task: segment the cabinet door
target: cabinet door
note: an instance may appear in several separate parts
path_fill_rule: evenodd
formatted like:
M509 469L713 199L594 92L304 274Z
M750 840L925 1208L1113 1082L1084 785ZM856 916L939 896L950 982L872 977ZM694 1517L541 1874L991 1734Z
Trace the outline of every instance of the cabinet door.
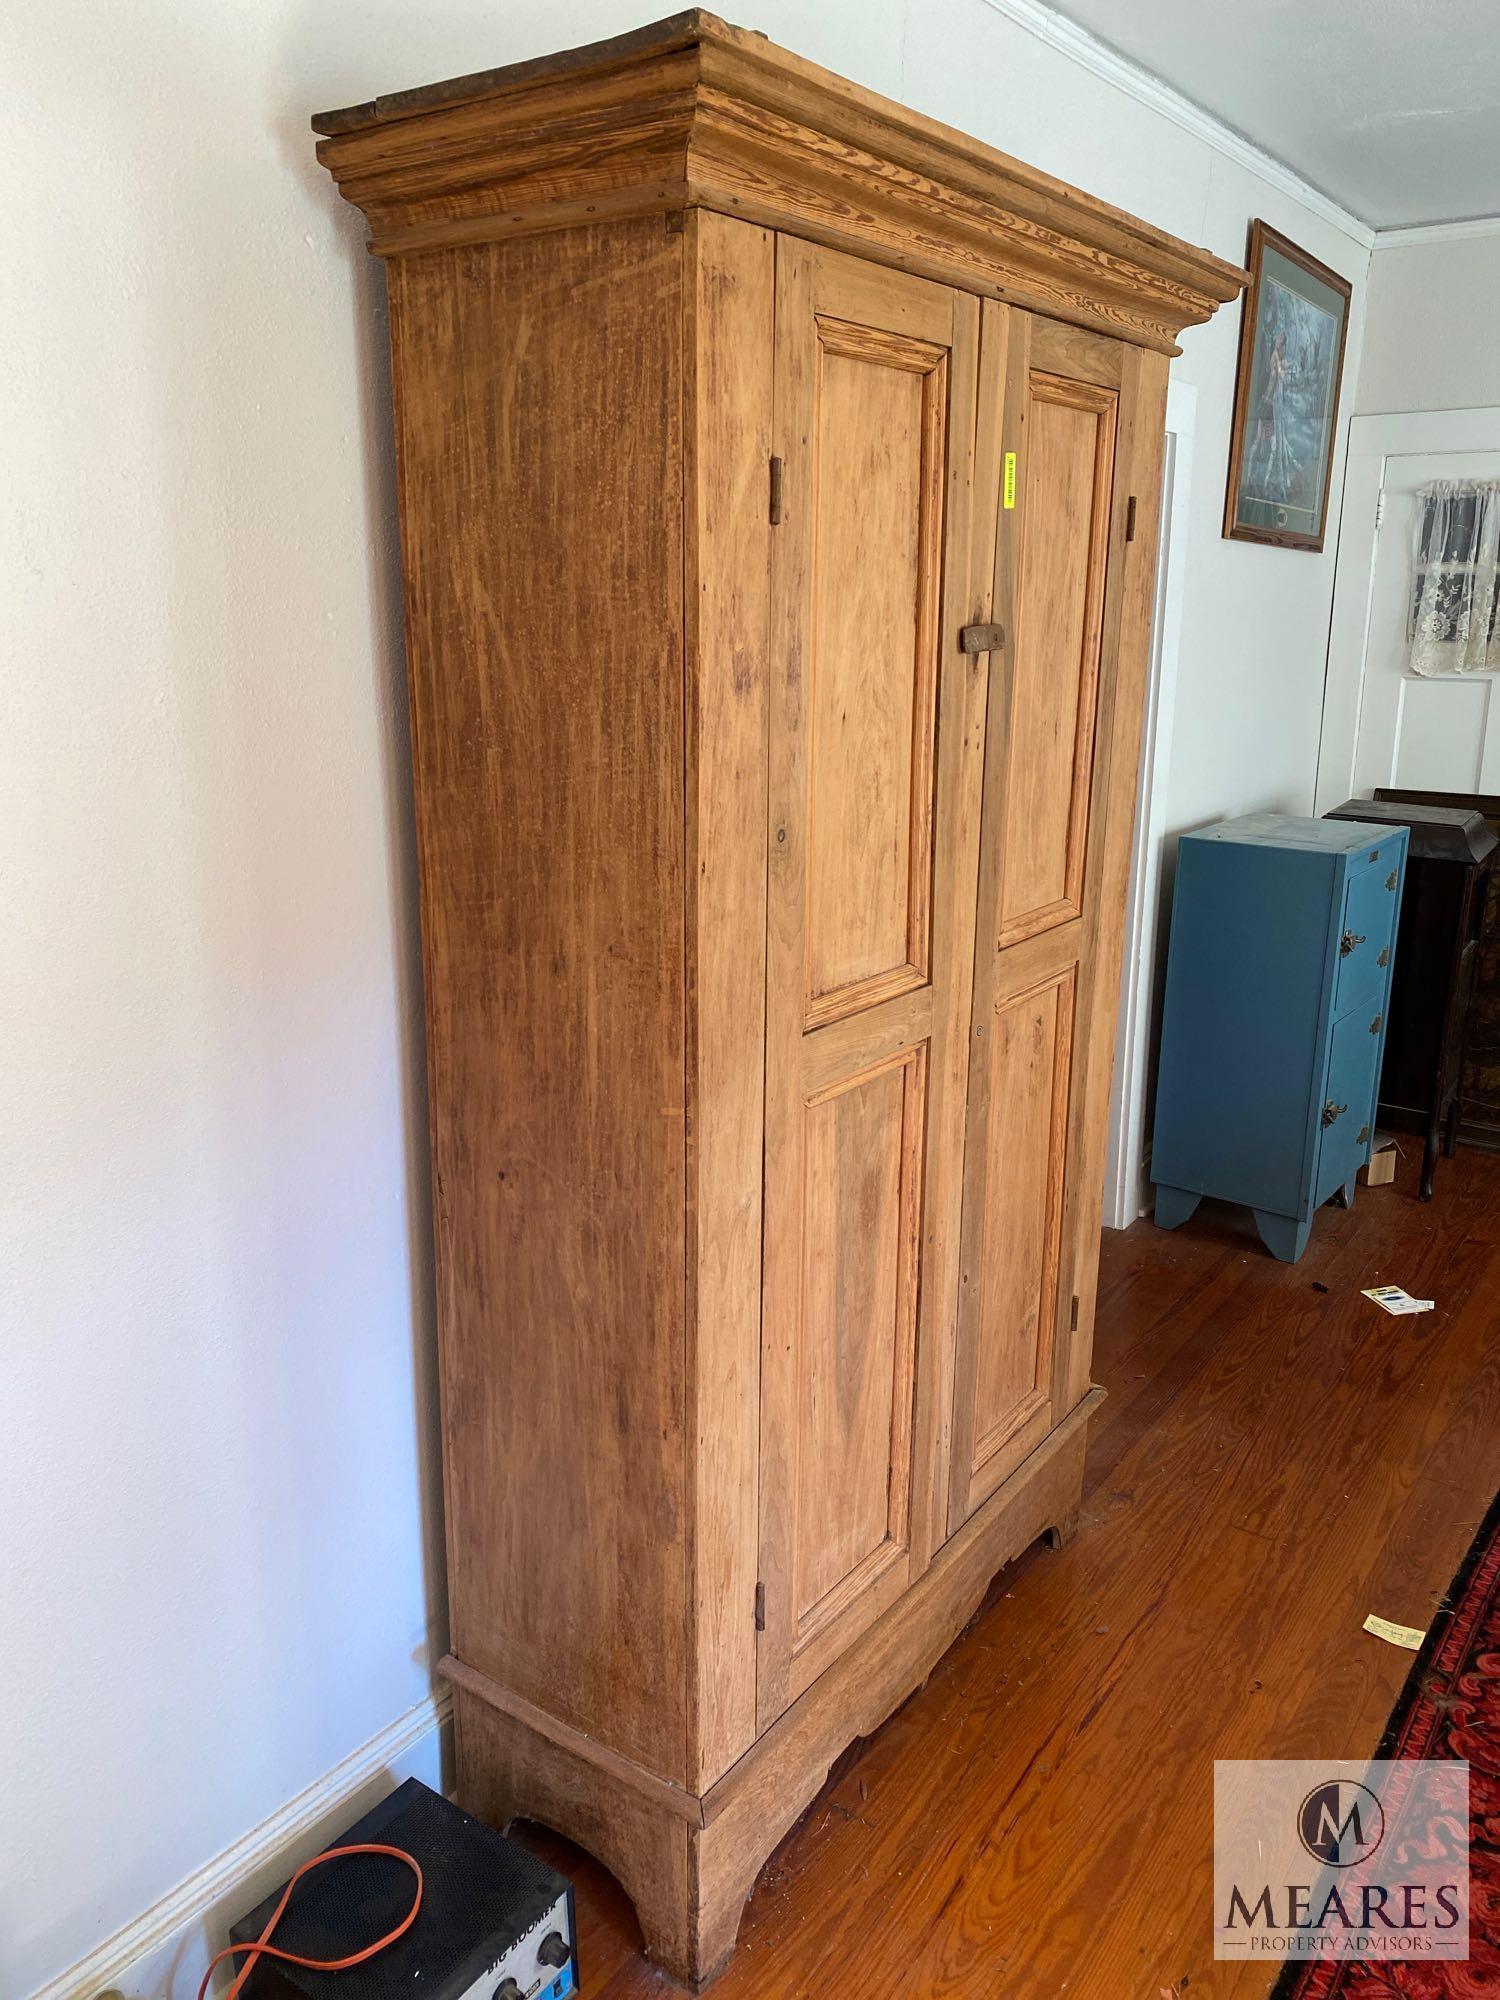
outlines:
M1387 969L1395 946L1402 862L1401 843L1386 836L1350 859L1341 921L1334 1004L1335 1015L1367 999L1383 995L1390 983Z
M1356 1007L1335 1023L1318 1105L1317 1158L1311 1206L1318 1207L1340 1187L1352 1184L1370 1156L1383 1037L1383 996L1379 996L1366 1007Z
M1165 365L1111 340L987 304L981 340L981 408L992 398L1000 407L998 463L979 464L975 477L996 522L992 612L1006 639L993 658L988 716L949 1494L949 1528L958 1527L1085 1392L1128 844L1135 789ZM1152 395L1141 393L1142 367L1152 376Z
M777 254L774 450L782 461L772 555L764 1289L760 1491L762 1623L757 1666L758 1717L766 1724L902 1591L945 1525L934 1513L931 1456L937 1425L937 1330L950 1325L956 1270L982 742L971 705L983 698L983 672L957 642L967 588L978 302L946 288L782 237Z

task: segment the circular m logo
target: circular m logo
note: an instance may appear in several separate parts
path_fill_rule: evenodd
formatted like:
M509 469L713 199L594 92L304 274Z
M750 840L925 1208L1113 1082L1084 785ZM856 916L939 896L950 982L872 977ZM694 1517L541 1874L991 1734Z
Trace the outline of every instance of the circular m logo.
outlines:
M1379 1846L1385 1831L1384 1815L1379 1800L1369 1788L1352 1780L1334 1780L1314 1788L1303 1801L1298 1813L1298 1833L1303 1847L1312 1858L1327 1866L1348 1867L1368 1858Z

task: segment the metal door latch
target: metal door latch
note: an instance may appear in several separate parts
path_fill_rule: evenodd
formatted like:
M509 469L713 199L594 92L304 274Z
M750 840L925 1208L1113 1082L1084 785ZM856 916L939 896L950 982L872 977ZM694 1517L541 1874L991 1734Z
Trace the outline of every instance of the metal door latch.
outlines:
M1002 649L1004 642L1004 633L1002 625L991 623L977 623L964 626L959 635L961 652L973 656Z
M1341 956L1347 956L1366 940L1366 936L1346 930L1341 936L1339 948Z
M1348 1104L1337 1105L1331 1098L1325 1102L1322 1110L1321 1121L1324 1128L1331 1127L1341 1115L1347 1112Z

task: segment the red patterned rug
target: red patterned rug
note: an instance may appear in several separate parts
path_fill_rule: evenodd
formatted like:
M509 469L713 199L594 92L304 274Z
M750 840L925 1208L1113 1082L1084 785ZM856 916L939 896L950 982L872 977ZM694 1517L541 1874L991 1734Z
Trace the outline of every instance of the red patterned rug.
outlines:
M1470 1958L1464 1962L1294 1960L1285 1965L1270 2000L1500 2000L1500 1500L1498 1496L1424 1641L1376 1755L1382 1759L1466 1759L1470 1766Z

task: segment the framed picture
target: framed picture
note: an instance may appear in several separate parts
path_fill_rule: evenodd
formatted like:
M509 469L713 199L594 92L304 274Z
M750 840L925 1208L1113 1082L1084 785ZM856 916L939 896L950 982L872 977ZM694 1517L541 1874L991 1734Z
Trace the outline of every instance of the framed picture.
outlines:
M1252 223L1247 261L1251 279L1244 301L1223 533L1227 537L1314 551L1323 549L1351 288L1348 282L1259 219Z

